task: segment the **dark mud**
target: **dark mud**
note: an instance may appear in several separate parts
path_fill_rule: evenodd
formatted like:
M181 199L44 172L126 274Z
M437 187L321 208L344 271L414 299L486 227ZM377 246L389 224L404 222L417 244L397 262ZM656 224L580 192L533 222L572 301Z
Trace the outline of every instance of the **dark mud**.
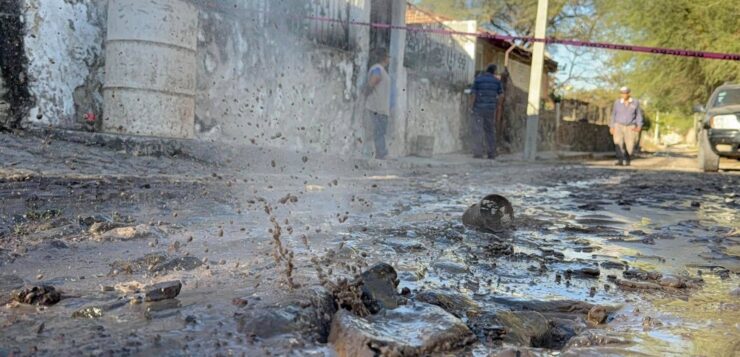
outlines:
M95 147L0 135L3 165L0 175L0 298L0 354L35 355L109 354L124 355L322 355L359 353L480 355L597 354L634 355L731 355L738 352L740 303L734 291L738 288L740 230L735 196L740 178L734 174L710 175L676 172L615 170L558 163L439 164L428 166L405 161L377 163L342 162L317 155L291 161L269 155L235 158L232 165L212 164L176 158L135 157ZM509 198L515 212L511 227L490 234L463 226L462 212L491 192ZM52 305L37 305L12 298L32 287L53 287L60 299ZM331 170L319 163L332 161Z

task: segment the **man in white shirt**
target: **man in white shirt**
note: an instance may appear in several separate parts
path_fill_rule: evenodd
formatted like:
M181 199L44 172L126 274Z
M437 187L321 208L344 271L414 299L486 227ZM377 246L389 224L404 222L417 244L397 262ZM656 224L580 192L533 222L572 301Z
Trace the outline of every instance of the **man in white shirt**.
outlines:
M378 49L374 51L376 63L369 69L368 76L367 85L365 89L365 108L372 123L375 148L375 157L379 159L384 159L388 153L385 140L391 109L391 79L386 69L390 63L390 58L385 49Z

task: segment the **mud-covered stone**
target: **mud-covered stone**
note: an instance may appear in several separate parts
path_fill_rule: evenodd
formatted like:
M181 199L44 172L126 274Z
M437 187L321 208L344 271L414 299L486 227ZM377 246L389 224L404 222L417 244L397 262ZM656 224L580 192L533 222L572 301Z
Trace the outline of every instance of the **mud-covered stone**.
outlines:
M177 280L175 281L170 281L158 283L144 288L146 301L158 301L168 299L172 299L179 295L182 286L181 281Z
M573 355L578 355L578 348L583 347L600 346L630 343L624 337L615 335L606 331L598 330L588 330L572 338L565 347L565 352L573 352Z
M671 275L664 275L658 280L659 285L666 287L674 288L678 289L687 287L686 286L686 282L685 280L675 276Z
M395 269L387 263L377 263L361 274L360 278L362 283L361 288L363 302L371 313L376 313L384 308L389 309L393 309L399 305L400 298L397 289L399 282Z
M95 235L100 235L109 231L113 229L119 228L123 226L123 224L113 222L106 220L101 220L99 221L94 221L89 224L88 233ZM84 225L88 222L92 221L92 218L87 218L89 219L79 221L80 225Z
M503 341L518 345L536 347L550 347L552 343L551 325L549 320L541 313L534 311L503 311L496 314L496 318L499 322L507 330Z
M659 280L662 276L662 274L657 272L649 272L641 269L633 268L622 273L623 277L627 279L646 281L655 281Z
M469 268L464 264L450 260L442 260L434 263L433 268L439 272L450 274L466 274L470 272Z
M633 290L661 290L663 287L660 285L655 283L644 281L634 281L623 279L615 279L614 282L617 286L624 289Z
M457 317L460 318L466 317L469 313L473 314L477 312L478 306L476 302L464 295L456 293L437 290L428 290L415 295L414 300L438 306Z
M191 256L187 256L183 257L177 257L161 263L155 265L149 268L149 271L154 272L184 271L189 271L197 268L203 265L203 262L198 258Z
M329 340L334 346L338 356L372 356L376 355L391 356L417 356L457 350L475 341L476 337L464 323L438 306L418 302L393 309L385 309L375 315L364 318L359 317L346 310L339 310L334 317Z
M27 288L14 292L13 295L12 300L26 304L39 305L43 305L47 306L57 304L61 299L61 293L52 286L46 285L40 285Z
M609 269L624 270L627 266L626 264L619 262L610 261L600 262L600 266L605 269Z
M325 343L329 335L332 317L336 313L336 308L332 294L324 288L313 288L299 291L287 297L281 298L279 302L273 305L263 306L250 304L248 309L236 316L238 331L248 337L270 338L278 335L291 334L299 335L321 343Z
M588 313L587 317L588 321L596 325L601 324L605 322L608 316L608 311L605 307L601 306L594 306Z
M95 215L91 216L85 216L87 217L79 216L78 219L78 224L83 228L88 229L92 233L91 227L96 224L107 223L112 222L112 219L110 217L102 215ZM99 224L97 232L101 226Z
M93 235L93 239L99 241L128 240L148 237L153 236L158 236L159 234L158 230L143 224L135 226L121 227L111 229L100 234Z
M579 278L595 279L599 277L601 271L597 268L591 267L583 267L585 268L574 269L570 269L566 271L566 275L569 274L574 277Z
M75 318L91 319L98 318L103 316L103 308L95 306L89 306L91 307L86 307L73 312L72 317Z
M513 310L532 311L547 313L577 313L586 315L594 305L586 302L573 300L555 300L551 301L531 300L525 300L500 297L493 297L491 300L496 303L506 306Z

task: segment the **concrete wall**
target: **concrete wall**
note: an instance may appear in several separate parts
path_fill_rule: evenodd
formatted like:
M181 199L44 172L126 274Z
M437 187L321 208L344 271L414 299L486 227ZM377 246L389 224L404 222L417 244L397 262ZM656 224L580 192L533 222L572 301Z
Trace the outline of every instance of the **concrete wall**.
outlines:
M463 141L467 133L464 121L466 108L464 104L466 98L461 90L447 86L441 86L425 77L421 77L414 73L410 73L407 89L408 97L408 111L407 115L408 129L407 152L413 152L413 146L418 135L430 136L434 137L434 154L458 152L463 150Z
M102 48L105 35L105 16L107 0L73 1L51 0L24 0L23 6L25 25L25 56L28 62L27 72L29 93L35 98L35 103L29 110L25 120L35 124L50 125L67 128L79 127L84 113L93 112L99 115L102 111L102 95L100 90L103 80L103 65L104 61Z
M357 101L359 83L364 80L364 74L367 64L367 28L352 27L348 44L333 40L322 31L300 31L310 24L284 17L278 3L264 2L259 7L270 7L268 14L257 12L255 8L243 8L236 12L202 9L199 20L200 28L198 36L196 110L196 138L273 146L285 146L301 150L329 151L343 153L356 151L362 141L362 109ZM355 21L367 21L370 16L363 1L353 1L349 12ZM304 11L317 11L299 0L287 3L294 13ZM341 36L346 32L337 28L336 36Z

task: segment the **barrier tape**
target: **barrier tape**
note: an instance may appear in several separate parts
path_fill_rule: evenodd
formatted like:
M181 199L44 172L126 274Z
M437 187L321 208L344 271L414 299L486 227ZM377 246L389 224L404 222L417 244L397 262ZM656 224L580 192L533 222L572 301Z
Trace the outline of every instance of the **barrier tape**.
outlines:
M617 44L566 39L548 38L541 38L522 36L516 36L479 32L468 32L440 29L436 29L413 27L380 23L376 23L355 21L346 21L334 18L315 16L305 16L305 18L310 20L371 27L371 28L386 29L403 30L411 32L421 32L445 35L454 35L493 39L508 41L520 40L524 41L543 42L547 44L557 44L571 46L586 47L606 49L675 56L719 60L736 61L740 61L740 54L724 53L667 48Z

